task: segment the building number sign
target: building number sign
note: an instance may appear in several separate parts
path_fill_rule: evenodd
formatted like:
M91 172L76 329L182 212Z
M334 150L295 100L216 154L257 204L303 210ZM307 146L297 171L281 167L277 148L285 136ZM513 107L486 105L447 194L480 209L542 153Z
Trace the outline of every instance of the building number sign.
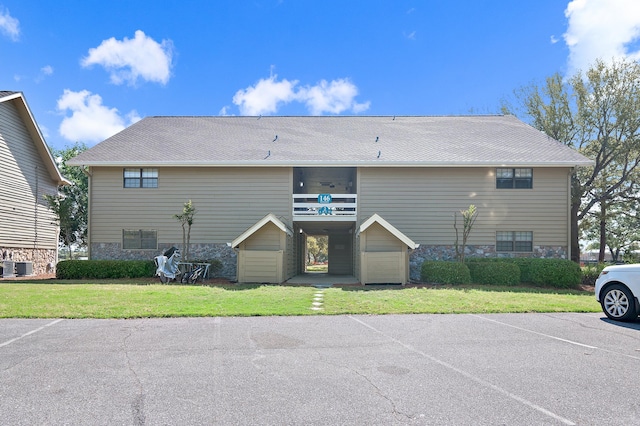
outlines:
M321 204L329 204L332 202L332 198L330 194L319 194L318 197L318 203ZM332 215L333 213L333 209L327 206L323 206L318 209L318 215Z
M318 197L318 203L321 204L329 204L332 202L332 198L331 194L319 194Z

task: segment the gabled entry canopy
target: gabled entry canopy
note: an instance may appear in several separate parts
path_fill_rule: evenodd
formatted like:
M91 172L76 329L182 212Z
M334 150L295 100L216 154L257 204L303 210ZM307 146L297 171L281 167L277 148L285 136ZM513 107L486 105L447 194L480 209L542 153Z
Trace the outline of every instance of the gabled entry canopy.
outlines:
M248 229L238 237L231 243L231 247L234 248L238 247L239 245L258 231L268 223L272 223L276 226L283 232L290 236L293 235L292 231L279 219L273 214L269 213L263 218Z
M376 213L368 219L362 223L359 229L359 233L363 233L372 225L376 223L380 225L394 236L404 244L411 250L417 249L420 246L414 242L408 237Z

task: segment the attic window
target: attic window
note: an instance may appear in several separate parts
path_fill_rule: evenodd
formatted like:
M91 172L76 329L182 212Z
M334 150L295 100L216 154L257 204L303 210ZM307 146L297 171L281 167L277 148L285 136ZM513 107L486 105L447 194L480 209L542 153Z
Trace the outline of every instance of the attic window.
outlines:
M124 168L124 188L158 188L158 170L149 168L134 169L132 168Z

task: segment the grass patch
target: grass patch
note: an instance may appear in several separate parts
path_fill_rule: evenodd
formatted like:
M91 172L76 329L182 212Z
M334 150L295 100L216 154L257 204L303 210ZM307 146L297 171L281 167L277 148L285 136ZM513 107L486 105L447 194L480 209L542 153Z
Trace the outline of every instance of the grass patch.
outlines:
M347 314L474 313L559 312L601 312L591 292L565 290L515 287L479 286L423 288L368 288L358 287L330 288L324 290L324 311L311 311L314 294L318 291L313 287L248 285L213 286L163 285L121 280L116 282L102 280L94 283L58 281L39 281L0 284L0 318L120 318L230 316L275 316L328 314L332 315Z
M310 265L306 265L306 272L320 272L327 273L328 271L328 264L314 264Z
M575 291L549 290L492 286L464 286L466 287L430 288L412 288L381 290L357 290L345 291L334 288L325 290L325 314L402 314L423 313L446 314L481 313L569 312L600 312L600 307L591 292Z

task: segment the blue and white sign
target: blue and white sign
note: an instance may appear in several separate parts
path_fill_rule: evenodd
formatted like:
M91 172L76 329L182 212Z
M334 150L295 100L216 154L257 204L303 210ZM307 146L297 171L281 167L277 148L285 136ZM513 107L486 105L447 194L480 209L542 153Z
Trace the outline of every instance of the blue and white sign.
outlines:
M332 215L333 213L333 209L327 206L323 206L318 209L318 215Z
M329 204L332 202L332 198L331 194L319 194L318 197L318 203L321 204Z

